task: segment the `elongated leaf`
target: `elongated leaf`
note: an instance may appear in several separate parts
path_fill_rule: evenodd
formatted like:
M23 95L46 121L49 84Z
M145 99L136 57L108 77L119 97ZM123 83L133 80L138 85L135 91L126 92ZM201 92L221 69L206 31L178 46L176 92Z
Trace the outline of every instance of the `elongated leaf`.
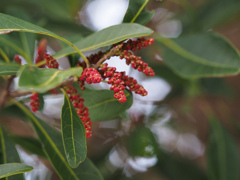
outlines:
M82 52L81 52L76 48L74 44L73 44L67 40L50 31L35 25L15 17L0 13L0 30L1 34L8 33L12 31L19 31L35 33L42 34L46 35L51 36L60 40L68 44L72 48L78 51L78 53L82 56L83 56Z
M87 108L88 107L91 120L94 121L108 120L113 118L117 116L121 113L128 109L132 104L133 100L132 95L129 91L124 91L128 100L124 103L119 103L118 100L113 97L114 93L110 90L86 90L82 92L82 96L85 100L84 104Z
M87 151L86 141L85 130L84 126L76 111L68 97L68 96L65 92L64 97L64 104L62 108L61 120L62 134L63 143L65 152L68 162L71 167L75 168L82 162L83 162L86 157Z
M207 162L208 172L210 180L238 180L240 176L240 163L238 147L235 141L219 122L215 119L211 119L210 123L212 131L209 142L207 152Z
M83 52L95 49L102 47L109 46L113 44L117 43L130 38L145 36L150 35L153 31L150 29L141 25L137 24L132 24L124 23L126 24L121 24L112 26L97 32L75 43L74 43L79 50ZM59 58L76 52L70 47L67 48L63 49L54 55L55 58Z
M25 90L30 90L42 93L54 88L59 85L68 77L74 75L80 76L82 72L82 68L81 67L75 68L71 68L66 70L48 69L44 69L38 68L34 66L25 65L23 66L22 66L18 73L19 79L19 88Z
M59 36L54 33L38 26L34 25L30 23L15 17L1 13L0 14L0 31L20 31L36 33L48 35L55 37L57 37Z
M194 10L195 14L191 16L180 17L180 19L182 18L183 33L195 32L199 32L208 30L217 26L225 25L225 22L229 20L238 14L239 14L240 10L240 1L236 0L213 0L209 1L206 1L206 3L202 3L202 6L200 6L196 9Z
M9 53L9 55L18 54L20 55L29 62L30 61L30 57L28 57L28 54L22 49L21 44L19 41L19 36L16 37L15 34L11 33L12 34L6 34L0 35L0 45L6 52L6 49Z
M0 63L0 76L9 75L16 75L18 70L19 70L20 66L19 64L13 63Z
M62 138L60 133L43 121L33 115L28 109L18 102L16 102L16 103L26 114L30 119L33 126L36 132L44 147L44 151L50 161L59 175L62 179L75 180L91 180L89 179L98 180L103 180L103 178L97 169L90 160L86 158L84 162L79 165L78 168L73 169L68 165L67 161L64 156L64 150L62 142Z
M129 0L129 5L127 11L123 20L123 22L133 22L138 23L144 25L153 17L154 13L154 11L148 12L145 7L149 1L150 0L137 0L139 1L133 0Z
M26 117L25 113L23 113L21 109L17 106L16 105L13 105L5 107L0 110L0 115L4 115L16 117L21 119L22 120L26 119ZM13 112L15 113L12 113Z
M11 135L10 138L13 142L19 145L25 149L25 150L29 152L45 158L46 158L45 153L44 153L40 142L36 139L31 137L27 137Z
M185 36L174 39L168 39L157 36L156 39L163 47L163 59L166 64L176 73L182 77L189 78L201 77L212 76L222 76L236 74L239 72L240 62L240 57L236 49L224 38L220 34L212 33L204 33Z
M6 164L0 165L0 178L2 178L18 174L20 174L31 171L32 169L33 171L33 167L25 165L26 164L16 163L10 163Z
M0 125L0 164L12 163L16 163L16 162L20 163L21 161L20 159L17 151L14 144L11 141L8 136L7 132L3 129L2 129ZM7 179L9 180L23 180L25 179L23 175L24 174L19 174L21 175L12 176ZM0 167L0 171L1 173L1 169Z

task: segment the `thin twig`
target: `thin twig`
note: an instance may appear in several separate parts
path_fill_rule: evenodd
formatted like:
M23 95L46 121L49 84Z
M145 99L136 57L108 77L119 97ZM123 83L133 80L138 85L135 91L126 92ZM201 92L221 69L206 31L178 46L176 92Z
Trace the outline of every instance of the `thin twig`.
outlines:
M93 68L97 69L105 60L110 59L110 57L115 55L118 50L119 52L119 49L124 45L121 44L119 45L118 45L114 47L107 53L95 64Z

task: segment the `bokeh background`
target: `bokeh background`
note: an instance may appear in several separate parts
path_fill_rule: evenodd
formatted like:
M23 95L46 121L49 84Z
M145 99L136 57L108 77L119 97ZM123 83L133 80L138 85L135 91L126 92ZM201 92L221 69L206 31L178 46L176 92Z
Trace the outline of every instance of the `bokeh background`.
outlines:
M142 50L138 54L153 67L156 73L155 77L147 78L125 65L123 61L118 61L117 57L111 58L108 63L136 78L147 90L150 95L143 97L134 94L134 102L131 108L115 119L93 123L93 137L88 140L88 156L100 170L106 180L203 180L208 179L207 152L210 134L210 119L213 118L220 122L232 137L239 148L240 140L240 95L239 75L219 78L184 79L175 74L170 68L165 65L161 53L161 48L155 43L151 46ZM128 6L129 0L22 0L0 1L0 12L18 17L50 30L72 41L78 40L92 33L113 25L121 23ZM147 9L155 12L154 16L146 25L154 30L154 34L159 34L164 37L175 38L182 34L186 34L200 30L216 31L224 36L239 50L240 46L240 3L236 0L167 0L163 1L157 0L151 0L147 5ZM27 180L54 180L59 178L50 164L43 158L26 151L19 145L18 150L23 162L34 167L33 171L26 174ZM64 99L60 96L45 96L45 106L43 112L37 114L54 126L60 128L61 105ZM0 121L6 129L14 134L25 136L36 136L30 125L16 118L0 115ZM57 52L63 45L51 38L47 38L48 42L48 51L52 53ZM65 58L58 60L62 69L70 67ZM93 88L107 88L103 83ZM97 51L86 52L86 55L97 52Z

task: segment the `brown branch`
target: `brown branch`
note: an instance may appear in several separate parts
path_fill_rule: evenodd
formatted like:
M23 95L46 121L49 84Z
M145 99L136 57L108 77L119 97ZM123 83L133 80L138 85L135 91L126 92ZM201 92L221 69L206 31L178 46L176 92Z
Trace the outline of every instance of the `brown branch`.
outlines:
M12 91L14 92L10 92L9 91L8 96L15 97L19 97L27 95L32 93L35 91ZM69 84L71 84L77 81L78 80L75 76L71 76L71 77L67 79L58 86L55 88L60 88Z
M0 95L0 109L3 108L6 103L7 98L6 100L8 93L8 91L12 82L15 77L15 75L13 75L9 77L7 81L7 83L3 91Z
M121 45L118 45L114 47L107 53L95 64L93 68L97 69L105 60L110 59L110 57L115 55L118 50L119 52L119 50L123 45L124 44L119 44Z

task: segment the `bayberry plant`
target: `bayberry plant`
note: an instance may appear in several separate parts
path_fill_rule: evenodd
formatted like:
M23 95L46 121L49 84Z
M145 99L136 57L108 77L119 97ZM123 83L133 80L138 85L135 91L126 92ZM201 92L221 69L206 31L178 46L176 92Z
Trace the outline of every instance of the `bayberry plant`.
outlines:
M185 155L189 159L206 158L204 167L208 168L209 180L223 179L238 180L240 165L237 146L233 139L216 120L214 112L218 107L213 108L203 100L197 111L203 113L200 124L204 124L202 117L209 117L212 133L201 134L198 130L201 126L188 132L188 126L181 129L179 121L173 126L167 123L172 120L191 117L198 126L198 118L191 114L192 103L195 96L199 96L204 88L204 94L215 85L224 91L219 82L212 78L210 83L204 78L202 82L196 78L216 77L239 74L240 60L239 53L227 39L214 31L215 27L221 21L215 16L227 20L226 14L235 15L240 6L236 1L227 3L222 0L207 4L195 12L188 0L177 2L177 6L181 5L181 10L186 8L189 13L177 16L173 16L163 8L156 8L157 13L154 17L154 11L148 11L146 6L150 0L128 0L129 5L121 24L110 26L95 32L85 27L88 23L78 24L88 18L82 16L83 10L79 13L77 7L83 6L84 1L64 1L59 0L25 1L20 1L15 5L15 0L9 0L1 4L0 25L0 179L25 180L24 173L32 170L31 164L28 160L26 153L37 155L37 160L41 167L42 160L54 175L50 179L79 180L127 179L136 174L135 179L153 179L147 174L136 175L137 171L145 171L151 166L156 166L150 170L156 179L206 179L206 175L198 166L192 165L181 160ZM159 88L158 84L145 85L151 81L164 83L163 79L171 84L173 93L169 93L163 104L161 92L169 88ZM180 104L181 108L174 110L169 106L164 105L170 100L174 108L181 101L177 99L180 94L186 96L190 93L191 101L187 100L187 104ZM36 176L37 172L28 174L28 179L49 179L43 175ZM204 144L198 134L202 137L210 134L209 145ZM149 7L161 6L162 1L151 1ZM118 63L126 64L127 70L119 70ZM99 2L89 0L86 7ZM192 173L181 173L178 169L182 169ZM205 147L208 156L203 157ZM211 5L217 5L211 11ZM113 120L107 123L99 121ZM189 148L192 142L195 148ZM179 154L182 158L174 158ZM164 20L158 24L159 19ZM170 152L175 152L172 157ZM8 119L8 116L16 117Z
M36 44L34 59L25 53L18 52L14 54L14 59L15 63L11 63L3 50L2 52L6 61L1 67L7 69L0 75L5 77L6 81L5 93L0 101L0 108L4 110L12 107L16 108L25 113L27 118L32 125L37 135L46 156L50 161L62 179L103 179L97 170L86 157L87 152L86 137L89 138L95 135L94 129L92 127L93 121L110 119L115 117L122 113L130 107L132 103L132 92L145 97L148 93L145 88L133 77L128 76L124 71L119 72L116 67L108 65L108 60L112 57L118 57L118 61L125 60L126 64L148 76L154 76L154 70L139 56L134 54L139 50L153 44L153 38L143 37L151 35L152 30L139 24L127 23L113 26L95 33L80 41L80 46L76 43L72 43L65 39L47 30L5 14L0 14L0 20L4 19L5 23L0 23L0 29L3 35L9 38L15 29L14 26L21 26L20 31L43 34L51 36L63 41L70 46L65 48L54 54L49 51L49 47L47 38L41 38ZM62 95L64 100L61 112L61 133L44 121L39 118L38 114L44 113L45 97L50 95ZM86 57L83 53L83 49L79 47L85 44L87 41L89 44L85 46L86 50L94 50L101 47L109 47L102 51L94 53ZM71 68L63 70L59 58L66 56L70 60ZM105 83L109 85L109 90L104 89L100 90L93 90L92 84L98 83ZM19 166L19 172L31 171L31 167L21 164L15 164ZM71 61L71 56L78 53L80 57L74 65ZM10 92L10 87L13 81L18 76L18 90L14 86ZM9 134L0 128L0 137L4 137ZM58 138L63 139L60 147ZM87 166L89 173L82 169ZM73 168L77 168L79 173L74 172ZM3 164L10 163L7 159ZM26 169L21 171L21 167ZM83 162L83 166L79 165Z

